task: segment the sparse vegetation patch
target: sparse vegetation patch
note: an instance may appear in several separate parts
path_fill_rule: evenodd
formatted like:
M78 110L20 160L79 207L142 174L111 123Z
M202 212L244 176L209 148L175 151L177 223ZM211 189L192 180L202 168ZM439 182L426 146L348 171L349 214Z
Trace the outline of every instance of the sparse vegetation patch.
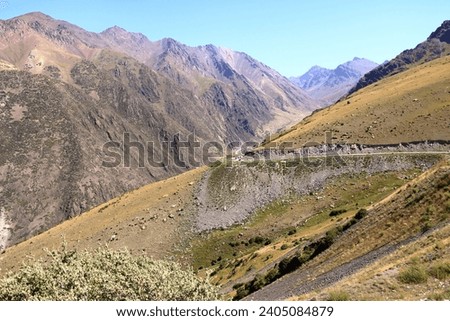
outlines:
M421 265L417 264L413 264L399 273L398 278L399 281L406 284L417 284L424 283L428 280L428 275L426 271Z

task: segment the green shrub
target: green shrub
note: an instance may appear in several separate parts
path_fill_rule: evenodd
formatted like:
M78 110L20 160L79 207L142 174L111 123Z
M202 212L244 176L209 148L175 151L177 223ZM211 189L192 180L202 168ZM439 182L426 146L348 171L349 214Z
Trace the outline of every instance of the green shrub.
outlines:
M232 288L235 290L236 290L244 285L243 283L237 283L235 284L234 284Z
M327 301L349 301L350 299L350 297L348 293L343 291L332 291L334 292L330 292L327 298Z
M280 261L278 268L279 272L278 271L278 276L280 277L284 275L292 272L299 268L302 264L301 260L300 259L296 254L295 256L286 258Z
M257 237L250 238L248 241L249 244L254 244L252 243L258 244L262 244L267 245L271 243L271 240L267 238L259 236L255 236Z
M431 223L429 222L427 222L423 224L420 229L421 231L421 233L425 233L431 229L433 227Z
M444 290L444 291L439 293L435 293L431 294L428 298L429 300L438 301L450 300L450 290Z
M366 216L367 216L368 212L366 209L360 209L356 214L354 218L357 220L360 220Z
M413 265L400 272L398 276L398 280L403 283L410 284L417 284L424 283L426 282L428 277L427 273L424 268L419 265Z
M288 236L293 235L298 231L294 228L295 229L291 229L288 233Z
M183 270L180 265L172 262L154 261L146 257L131 255L127 250L115 251L103 248L90 252L69 251L63 246L62 250L48 252L49 262L45 264L42 260L29 264L25 264L17 273L11 273L0 280L0 301L14 300L19 301L27 300L84 301L95 301L144 300L148 301L159 300L214 300L218 298L217 289L208 282L196 276L192 270Z
M256 292L257 291L262 288L266 284L263 276L259 275L257 275L250 283L248 288L250 293Z
M439 263L432 266L429 270L429 274L434 277L440 280L444 280L450 277L450 262L447 262L443 263Z
M351 220L346 223L342 226L342 231L346 231L347 230L358 222L359 221L355 218L352 218Z
M272 283L274 281L278 278L278 272L279 274L278 268L273 268L265 275L264 280L265 278L265 283L268 284Z
M341 209L339 210L332 210L329 214L330 217L337 216L346 212L348 211L345 209Z
M236 247L240 245L240 243L238 242L230 242L228 243L230 247Z
M235 297L233 297L233 301L237 301L245 297L250 294L249 290L244 286L243 286L239 288L238 287Z

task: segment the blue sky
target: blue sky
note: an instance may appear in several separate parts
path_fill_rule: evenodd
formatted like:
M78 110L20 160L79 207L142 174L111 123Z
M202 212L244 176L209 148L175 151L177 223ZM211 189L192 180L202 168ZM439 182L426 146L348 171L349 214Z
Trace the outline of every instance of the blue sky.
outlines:
M152 40L170 37L189 45L195 46L209 43L239 51L244 51L287 76L300 75L314 65L332 68L355 57L364 57L380 63L421 42L445 20L450 18L450 0L408 1L383 1L318 0L314 1L292 0L150 0L97 1L91 0L0 0L0 19L6 19L33 11L40 11L58 19L66 20L90 31L99 32L113 25L118 25L130 31L142 32Z

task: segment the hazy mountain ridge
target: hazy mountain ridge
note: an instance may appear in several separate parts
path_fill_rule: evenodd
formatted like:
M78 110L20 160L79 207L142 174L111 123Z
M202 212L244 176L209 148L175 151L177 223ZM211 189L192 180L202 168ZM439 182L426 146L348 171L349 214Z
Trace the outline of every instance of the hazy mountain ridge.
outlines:
M321 86L331 74L332 70L315 65L309 69L306 73L299 77L291 77L290 80L295 84L301 88L307 90L316 88Z
M450 20L448 20L443 22L441 26L431 33L427 40L419 44L413 49L405 50L393 59L381 65L365 75L351 90L350 94L386 77L406 70L412 66L433 60L440 57L450 54Z
M353 60L340 65L333 70L320 67L321 66L313 66L310 70L300 77L291 77L290 80L299 87L303 89L312 97L318 100L322 101L322 105L325 106L332 104L342 97L347 94L350 89L357 83L362 76L379 65L367 59L355 57Z
M51 60L57 68L65 70L79 58L92 60L102 49L108 49L128 55L147 65L159 73L165 75L177 84L199 95L203 94L215 82L220 82L222 86L228 86L225 92L238 88L247 92L256 92L270 109L260 123L249 123L255 135L262 136L265 130L276 130L292 122L294 118L300 118L317 108L317 104L277 72L247 55L211 45L196 47L189 47L169 38L153 42L142 34L129 32L117 26L109 28L100 33L89 32L67 22L56 20L41 13L33 13L2 22L4 26L10 26L10 29L15 30L15 34L10 36L20 49L6 48L17 56L17 50L21 58L11 59L6 50L0 53L0 57L34 73L41 73L46 63L42 60ZM40 44L51 52L33 52L33 45ZM62 79L71 82L66 73L61 72ZM24 35L29 38L26 45L22 44ZM59 49L51 48L55 43ZM66 57L68 53L75 56ZM37 59L42 55L45 59ZM31 32L33 36L26 36Z

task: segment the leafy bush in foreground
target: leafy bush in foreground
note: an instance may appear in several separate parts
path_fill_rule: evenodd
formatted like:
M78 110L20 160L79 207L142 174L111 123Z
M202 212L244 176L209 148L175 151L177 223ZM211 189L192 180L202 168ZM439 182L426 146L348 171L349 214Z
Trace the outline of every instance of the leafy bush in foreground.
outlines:
M154 261L146 257L134 256L127 251L115 251L105 248L89 252L67 251L64 246L61 250L48 252L50 262L46 263L40 260L35 263L24 265L17 273L12 273L0 280L0 300L57 300L61 301L70 300L102 301L135 300L213 300L218 299L217 289L206 281L199 278L191 270L185 271L176 263L160 261Z

